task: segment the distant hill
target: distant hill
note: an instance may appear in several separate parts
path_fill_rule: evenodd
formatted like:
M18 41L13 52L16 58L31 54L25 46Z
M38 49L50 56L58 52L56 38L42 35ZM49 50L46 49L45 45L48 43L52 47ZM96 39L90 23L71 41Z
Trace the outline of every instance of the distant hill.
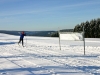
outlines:
M61 29L63 30L59 30L62 32L73 32L73 29Z
M12 31L0 30L0 33L2 33L14 35L19 35L19 32L18 34L19 31Z
M55 32L56 31L25 31L26 33L26 35L31 36L39 36L50 37L51 34ZM17 33L22 31L12 31L0 30L0 33L4 33L14 35L19 35L19 33Z
M58 32L56 31L25 31L26 35L31 36L38 36L51 37L52 34L56 34ZM14 35L18 35L19 37L19 33L17 33L22 31L10 31L4 30L0 30L0 33L4 33ZM74 30L72 29L63 29L59 31L64 32L66 31L67 32L72 32Z
M26 31L27 35L32 36L39 36L50 37L51 34L55 32L56 31L27 31L27 33Z

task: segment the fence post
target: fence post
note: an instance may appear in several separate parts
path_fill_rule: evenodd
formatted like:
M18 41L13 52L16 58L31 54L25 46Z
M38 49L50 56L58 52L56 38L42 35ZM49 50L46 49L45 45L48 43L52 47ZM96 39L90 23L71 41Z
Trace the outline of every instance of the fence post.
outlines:
M61 49L60 38L60 30L58 30L59 42L59 46L61 51Z
M85 54L85 34L84 25L83 28L83 37L84 49L84 56Z

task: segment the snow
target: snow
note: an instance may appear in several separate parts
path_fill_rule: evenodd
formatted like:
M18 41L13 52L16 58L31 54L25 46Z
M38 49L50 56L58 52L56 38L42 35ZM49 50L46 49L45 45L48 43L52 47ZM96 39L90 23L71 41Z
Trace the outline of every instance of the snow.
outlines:
M98 38L86 38L85 41L86 48L85 46L86 54L85 56L84 53L83 41L61 41L61 49L60 51L59 44L59 38L47 37L40 37L32 36L34 37L28 36L27 35L24 39L25 47L22 47L21 44L19 46L17 43L19 40L19 36L17 36L5 34L0 33L0 75L100 75L100 39Z

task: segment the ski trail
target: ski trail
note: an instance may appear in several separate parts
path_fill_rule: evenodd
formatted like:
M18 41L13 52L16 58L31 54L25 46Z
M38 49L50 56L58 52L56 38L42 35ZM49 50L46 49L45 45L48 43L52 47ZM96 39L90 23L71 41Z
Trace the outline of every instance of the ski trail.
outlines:
M55 72L52 71L45 68L36 64L32 62L31 62L29 60L25 60L26 58L18 57L18 55L16 54L16 55L14 55L14 57L10 58L3 57L10 62L18 66L18 67L20 67L21 69L23 69L23 70L25 69L25 70L27 70L27 67L31 70L28 70L33 75L39 74L38 72L38 70L40 71L41 70L41 73L40 74L42 73L44 75L44 74L47 74L47 75L52 75L52 74L55 75ZM14 46L10 47L10 51L12 49L13 51L12 53L14 53L14 50L16 53L19 53L19 51L15 51L15 49L13 49ZM25 56L22 51L23 56ZM10 53L10 55L12 55L13 56L13 54ZM11 69L8 69L8 70L11 70ZM21 73L18 73L18 74L21 74ZM36 71L34 71L35 69ZM6 47L3 47L6 48ZM0 70L3 71L3 70ZM28 57L28 55L27 56ZM21 63L23 63L21 64ZM7 47L8 48L8 47ZM20 49L20 48L19 48ZM20 51L21 52L21 51ZM3 55L4 56L4 55ZM16 56L17 55L17 56ZM2 57L2 56L1 56ZM20 69L19 69L20 70ZM37 69L37 70L36 69ZM15 75L15 74L14 75Z
M43 58L48 60L53 61L53 64L55 62L65 66L67 67L65 63L61 63L62 58L61 61L59 58L60 62L57 60L53 60L52 58L52 60L45 57L46 58ZM42 53L40 54L49 55L44 53L40 51L39 51L36 53L40 53L40 52ZM71 65L69 68L72 69L74 67L71 68ZM28 55L31 57L33 56ZM34 57L39 57L37 56L36 56ZM36 51L37 51L36 49L35 53ZM34 59L33 58L33 60L34 60ZM62 60L62 62L63 62L63 61ZM76 68L75 69L76 71Z
M77 67L78 65L82 65L83 64L84 65L84 64L90 65L91 66L91 65L95 65L97 61L98 62L98 60L97 59L94 59L95 60L95 62L94 61L90 61L88 59L84 59L84 55L83 58L81 58L81 60L80 59L77 59L78 60L74 59L74 62L75 62L75 60L79 62L73 63L73 65L72 66L74 66L75 64ZM59 59L59 61L61 62L61 61L64 62L66 60L62 61L62 59ZM55 59L53 61L58 62L58 60L57 61L55 61ZM97 68L100 63L98 63ZM39 54L41 51L39 50ZM46 53L43 54L46 55ZM41 53L42 55L43 53ZM91 64L90 62L92 62ZM78 63L78 65L76 65ZM35 50L38 51L38 50ZM65 62L68 63L68 62ZM44 51L43 52L44 52ZM50 53L50 52L49 52ZM47 55L48 55L48 54ZM73 56L74 57L74 56ZM50 58L50 57L49 57ZM47 58L48 59L48 58ZM71 59L72 60L72 59ZM87 61L86 60L87 60ZM95 64L94 64L95 63ZM73 67L72 67L73 68ZM88 72L88 71L87 71Z
M89 58L84 58L87 56L82 56L82 47L80 46L79 52L76 52L78 47L78 46L71 47L69 46L65 46L68 48L61 47L64 48L61 52L59 49L59 46L55 45L41 45L37 43L38 45L38 46L35 44L31 43L31 45L29 44L30 46L25 48L16 46L16 44L9 45L5 45L1 47L0 47L2 51L1 50L2 56L0 57L4 59L3 60L7 62L7 60L10 65L11 63L18 69L14 69L15 72L17 70L20 74L22 73L18 71L22 70L24 72L28 71L27 72L27 74L37 75L41 74L52 75L50 74L55 75L64 75L65 72L65 75L74 74L76 74L77 75L78 73L82 75L94 75L96 71L96 67L99 71L99 67L100 61L99 59L95 59L95 58L94 54L93 56ZM7 69L6 70L8 72L3 72L0 74L10 74L12 69ZM68 54L66 50L67 50L71 52L72 52L72 54ZM91 66L91 68L92 68L94 69L87 68ZM74 53L75 53L75 55L71 55ZM43 62L38 62L38 61L42 61ZM73 49L72 50L72 51L69 50ZM98 56L97 54L96 58ZM4 71L4 70L0 70L3 71ZM99 52L98 54L100 54ZM7 67L9 68L9 66Z

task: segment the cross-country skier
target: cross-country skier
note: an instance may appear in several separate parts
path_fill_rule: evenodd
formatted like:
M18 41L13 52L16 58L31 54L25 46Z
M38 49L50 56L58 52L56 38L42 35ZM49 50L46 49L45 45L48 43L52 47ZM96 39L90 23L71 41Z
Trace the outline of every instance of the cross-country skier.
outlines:
M22 43L23 48L24 46L23 43L24 45L23 39L25 35L26 37L26 35L23 30L20 34L20 38L18 43L18 45L21 41Z

